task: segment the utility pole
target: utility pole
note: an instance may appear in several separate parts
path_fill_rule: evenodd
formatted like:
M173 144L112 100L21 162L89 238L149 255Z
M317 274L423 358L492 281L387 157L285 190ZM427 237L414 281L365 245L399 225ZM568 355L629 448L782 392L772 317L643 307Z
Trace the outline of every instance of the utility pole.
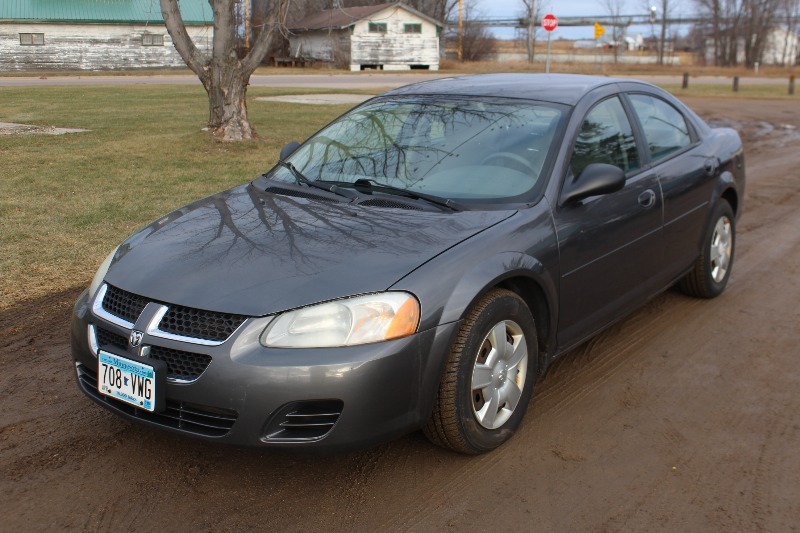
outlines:
M459 0L459 7L458 30L458 45L457 56L459 61L462 61L463 47L463 0Z

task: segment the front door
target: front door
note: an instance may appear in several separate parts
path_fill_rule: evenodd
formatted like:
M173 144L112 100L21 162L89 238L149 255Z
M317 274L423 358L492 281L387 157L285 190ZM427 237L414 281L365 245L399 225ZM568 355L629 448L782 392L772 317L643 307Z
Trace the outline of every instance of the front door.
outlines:
M655 278L663 257L662 212L663 201L657 175L651 170L642 168L641 154L628 116L619 98L611 97L594 106L583 120L571 157L571 175L565 180L564 189L579 183L581 171L591 163L607 163L623 168L627 178L624 188L614 193L588 198L580 202L557 207L554 214L559 245L561 270L558 338L560 346L568 346L589 336L611 321L637 306L655 290Z

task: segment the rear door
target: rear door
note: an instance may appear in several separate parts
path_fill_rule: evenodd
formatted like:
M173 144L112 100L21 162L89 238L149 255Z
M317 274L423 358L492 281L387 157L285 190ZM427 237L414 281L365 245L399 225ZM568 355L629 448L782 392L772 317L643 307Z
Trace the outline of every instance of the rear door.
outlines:
M697 256L708 214L708 204L711 198L719 165L718 160L703 153L702 146L690 122L676 106L654 95L642 93L632 93L628 95L634 115L640 123L651 165L659 177L664 197L664 255L665 263L662 280L664 284L668 283L691 265Z
M570 168L563 185L564 192L579 182L581 171L590 163L608 163L622 168L626 174L626 183L623 189L613 193L588 198L578 203L558 206L553 210L559 246L561 271L558 337L560 347L570 345L586 337L639 304L654 291L653 277L659 272L663 255L662 216L662 196L656 173L642 165L643 156L629 116L619 97L615 95L598 102L584 115L571 151Z

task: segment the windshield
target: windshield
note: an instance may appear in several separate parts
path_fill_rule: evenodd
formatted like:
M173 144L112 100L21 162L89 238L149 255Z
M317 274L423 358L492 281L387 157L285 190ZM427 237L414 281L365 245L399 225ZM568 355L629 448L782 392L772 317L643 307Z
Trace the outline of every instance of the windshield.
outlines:
M518 200L529 195L545 179L541 176L563 109L547 103L437 97L385 98L373 100L344 115L309 139L287 159L308 179L345 184L364 179L412 191L461 200ZM269 178L291 182L296 180L288 168L278 166L268 174Z

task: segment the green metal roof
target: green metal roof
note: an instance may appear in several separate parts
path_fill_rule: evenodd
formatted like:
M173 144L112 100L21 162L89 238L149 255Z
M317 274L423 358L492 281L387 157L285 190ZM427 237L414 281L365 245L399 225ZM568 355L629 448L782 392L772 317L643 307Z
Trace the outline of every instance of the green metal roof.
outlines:
M0 21L22 21L74 23L163 23L159 0L0 0ZM184 23L188 25L213 24L213 12L207 0L180 0L179 4Z

